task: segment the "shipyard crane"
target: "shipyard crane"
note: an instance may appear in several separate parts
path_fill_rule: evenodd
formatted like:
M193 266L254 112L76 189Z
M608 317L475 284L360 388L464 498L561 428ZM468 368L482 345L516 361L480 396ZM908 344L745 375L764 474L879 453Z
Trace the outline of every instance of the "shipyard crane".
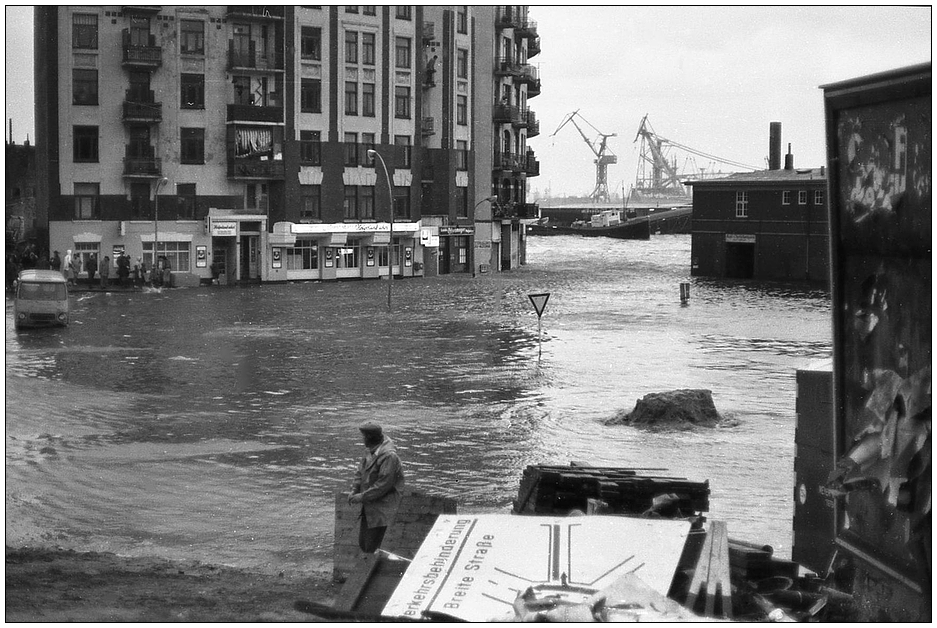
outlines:
M610 202L610 198L607 180L607 165L617 163L617 156L607 147L607 139L618 134L604 134L579 114L577 110L567 115L551 136L555 136L566 124L571 122L576 128L595 156L596 172L596 178L595 187L589 196L594 201ZM590 140L576 121L577 116L584 123L590 126L599 136L594 140Z
M746 170L758 170L759 168L712 155L662 137L656 134L651 127L646 114L641 122L634 142L641 141L636 183L632 191L633 198L645 200L666 198L671 200L690 199L682 181L688 177L678 174L675 159L669 161L666 152L671 147L723 164Z

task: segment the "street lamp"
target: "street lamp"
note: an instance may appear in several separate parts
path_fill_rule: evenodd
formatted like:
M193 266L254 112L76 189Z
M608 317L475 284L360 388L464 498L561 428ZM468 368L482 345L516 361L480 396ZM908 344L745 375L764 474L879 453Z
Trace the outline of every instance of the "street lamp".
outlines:
M158 201L158 194L160 187L164 184L168 183L168 177L163 177L157 182L154 194L154 246L153 263L151 269L151 277L156 275L152 272L156 270L158 263L158 222L159 218Z
M388 310L391 310L392 289L393 277L393 231L394 219L393 194L391 184L385 162L380 154L376 150L368 149L367 154L372 161L376 158L380 161L384 172L388 190L389 208L389 224L390 228L388 252Z

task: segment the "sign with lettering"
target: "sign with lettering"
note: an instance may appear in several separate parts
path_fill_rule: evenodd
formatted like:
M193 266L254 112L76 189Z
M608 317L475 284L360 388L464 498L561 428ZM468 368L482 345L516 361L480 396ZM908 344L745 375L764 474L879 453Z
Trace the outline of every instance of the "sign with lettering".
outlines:
M756 242L756 234L731 234L727 233L725 236L725 242L730 243L752 243L752 244Z
M237 236L237 221L227 221L211 220L211 235L224 237L229 236Z
M440 515L381 613L385 616L419 619L423 611L435 611L468 621L510 620L514 616L513 601L530 586L562 594L565 589L573 595L600 591L625 574L632 573L663 596L667 594L690 528L690 522L606 516L554 517L499 515Z

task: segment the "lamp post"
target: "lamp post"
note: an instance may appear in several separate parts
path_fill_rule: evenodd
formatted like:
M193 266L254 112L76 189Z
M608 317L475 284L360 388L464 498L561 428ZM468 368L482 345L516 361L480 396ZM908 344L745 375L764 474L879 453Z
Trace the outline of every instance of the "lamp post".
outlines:
M164 184L168 183L168 177L163 177L157 182L154 194L154 246L153 263L151 272L151 276L155 276L152 272L156 270L158 263L158 228L159 212L158 207L159 203L158 198L158 194L160 187Z
M390 226L388 253L388 309L390 312L392 305L393 261L394 244L393 239L394 211L393 204L393 194L391 184L385 162L380 154L376 150L368 149L367 154L372 161L376 158L379 160L382 166L387 184L389 203L389 228Z

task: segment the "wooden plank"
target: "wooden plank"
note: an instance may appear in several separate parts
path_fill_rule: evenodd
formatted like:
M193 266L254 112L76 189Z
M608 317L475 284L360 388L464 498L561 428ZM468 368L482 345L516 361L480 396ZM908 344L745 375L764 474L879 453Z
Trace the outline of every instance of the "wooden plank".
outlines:
M350 611L354 609L367 585L368 581L376 569L381 559L380 554L363 554L356 567L351 573L336 597L333 608L344 611Z
M716 599L721 599L721 609L724 616L732 619L731 574L729 558L729 547L726 522L713 520L709 522L707 533L689 588L686 601L686 607L694 611L700 594L704 595L704 615L714 616Z

